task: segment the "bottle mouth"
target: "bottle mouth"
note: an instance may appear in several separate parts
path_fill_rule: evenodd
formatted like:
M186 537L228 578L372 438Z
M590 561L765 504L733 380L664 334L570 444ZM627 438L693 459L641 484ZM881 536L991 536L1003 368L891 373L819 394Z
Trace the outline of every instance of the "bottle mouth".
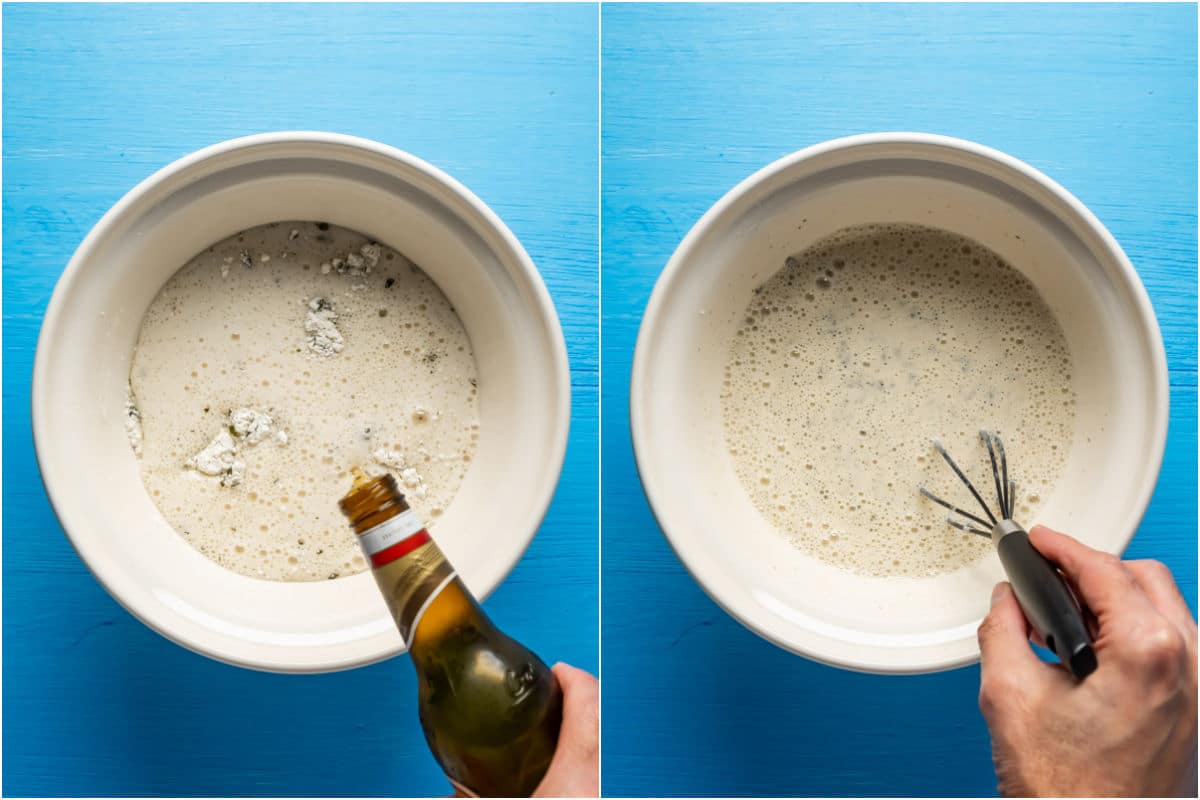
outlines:
M343 513L350 521L352 526L357 526L364 518L397 504L400 512L407 511L409 507L393 476L387 473L371 478L359 468L355 468L353 472L355 476L354 482L348 493L339 500L339 506Z

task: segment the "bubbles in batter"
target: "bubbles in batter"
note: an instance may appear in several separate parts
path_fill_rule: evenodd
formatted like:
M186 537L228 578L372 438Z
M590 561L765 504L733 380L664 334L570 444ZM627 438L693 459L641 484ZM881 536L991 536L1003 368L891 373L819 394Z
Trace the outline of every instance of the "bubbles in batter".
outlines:
M203 555L238 573L268 580L316 580L352 575L367 566L338 506L355 465L393 472L412 506L432 530L455 495L474 456L479 431L476 365L468 337L455 311L433 281L406 257L357 233L324 223L280 222L245 231L200 252L164 285L142 321L129 378L132 394L126 416L140 426L140 469L146 489L168 522Z
M846 229L791 257L754 295L731 343L721 396L726 439L738 478L761 514L801 551L844 569L873 576L926 576L956 570L978 559L993 546L986 539L949 528L944 510L917 494L919 484L967 508L972 499L929 443L938 438L983 491L992 475L977 430L986 427L1002 434L1018 491L1015 518L1030 526L1061 473L1073 434L1076 398L1072 387L1071 360L1061 328L1030 282L993 252L968 239L922 226L873 225Z

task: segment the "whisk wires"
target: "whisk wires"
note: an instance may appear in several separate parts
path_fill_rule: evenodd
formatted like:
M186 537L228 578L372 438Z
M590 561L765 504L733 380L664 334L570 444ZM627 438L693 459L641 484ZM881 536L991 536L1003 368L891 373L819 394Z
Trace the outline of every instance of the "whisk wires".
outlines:
M992 474L994 481L1001 514L1001 518L1008 518L1009 514L1007 507L1005 489L1001 482L1000 473L997 463L997 454L991 435L985 431L980 431L980 436L987 449L992 470Z
M920 494L954 513L946 518L948 524L957 529L966 532L987 537L991 537L990 528L999 522L996 516L971 481L951 457L940 442L935 440L933 446L976 500L986 516L986 520L934 494L924 487L919 487ZM1011 519L1013 502L1017 486L1008 477L1006 453L999 435L980 430L980 437L988 452L1000 515L1000 519Z

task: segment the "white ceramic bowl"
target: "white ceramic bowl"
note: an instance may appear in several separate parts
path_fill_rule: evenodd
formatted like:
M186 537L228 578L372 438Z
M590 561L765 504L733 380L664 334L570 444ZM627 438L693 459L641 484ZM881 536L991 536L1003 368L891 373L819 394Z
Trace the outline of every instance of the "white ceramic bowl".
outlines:
M402 151L366 140L326 133L283 132L231 140L194 153L155 173L122 198L99 222L75 252L51 299L40 333L32 386L32 416L37 455L50 500L70 540L96 577L121 604L156 631L197 652L240 666L290 672L321 671L361 665L402 652L404 648L369 573L332 581L285 583L245 578L204 558L171 529L147 496L123 428L123 406L132 352L143 314L165 281L196 252L238 231L277 220L322 220L367 234L415 260L443 290L465 324L479 365L480 435L477 454L456 497L437 526L439 543L476 597L487 597L512 569L532 539L553 495L564 457L569 419L569 375L563 338L550 297L533 263L508 229L479 199L446 174Z
M1159 328L1143 286L1116 241L1079 201L1034 168L993 150L965 141L924 134L886 133L850 137L816 145L775 162L743 181L706 213L680 244L658 281L645 313L637 344L631 383L631 426L641 480L658 521L679 558L710 596L740 622L777 645L825 663L858 670L894 673L925 672L966 664L978 659L976 628L987 609L991 586L1004 575L994 552L972 567L934 578L869 578L842 571L800 553L774 532L743 491L725 446L719 392L728 345L754 289L779 268L785 257L842 228L865 223L921 223L967 236L999 253L1033 282L1060 321L1072 353L1078 402L1076 432L1060 487L1044 501L1038 520L1073 533L1092 545L1115 553L1124 550L1146 509L1162 463L1168 416L1167 368Z

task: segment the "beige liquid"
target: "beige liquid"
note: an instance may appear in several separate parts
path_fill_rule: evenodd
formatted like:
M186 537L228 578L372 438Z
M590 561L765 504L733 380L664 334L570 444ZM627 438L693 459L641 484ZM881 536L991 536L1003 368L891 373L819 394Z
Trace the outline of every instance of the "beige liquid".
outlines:
M129 378L142 429L140 465L145 488L172 527L208 558L243 575L272 580L312 580L347 576L367 567L337 505L356 466L393 471L411 505L432 529L457 492L475 451L479 425L475 362L466 332L449 302L430 278L402 255L349 230L316 223L284 222L248 230L199 253L164 286L143 319ZM216 438L233 442L238 468L217 470L203 455ZM270 428L231 430L230 414L246 408L270 418Z
M1028 525L1036 521L1038 506L1059 480L1073 435L1075 408L1070 356L1060 326L1028 280L989 250L973 241L931 228L888 225L846 229L792 257L755 294L731 343L721 398L726 438L740 481L763 516L801 551L841 568L862 574L924 576L956 570L980 558L992 546L988 540L949 528L944 510L918 495L922 485L972 511L971 497L930 445L939 438L985 496L994 503L990 466L977 434L980 427L998 431L1004 439L1019 500L1014 516Z

